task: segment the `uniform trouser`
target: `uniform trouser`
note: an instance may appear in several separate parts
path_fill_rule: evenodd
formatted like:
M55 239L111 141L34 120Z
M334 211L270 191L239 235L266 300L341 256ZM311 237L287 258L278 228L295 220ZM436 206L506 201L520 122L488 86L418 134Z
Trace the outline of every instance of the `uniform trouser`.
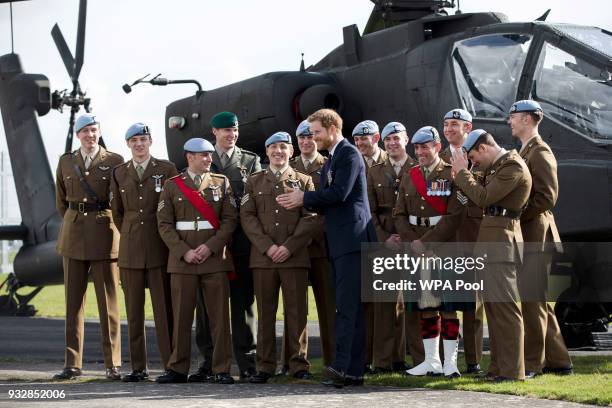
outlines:
M566 368L572 365L568 351L566 347L552 306L546 302L546 293L553 254L549 252L531 253L525 253L525 258L520 278L521 282L521 293L526 301L521 302L525 333L525 366L526 370L538 373L545 366L556 368ZM539 293L524 293L523 286L536 287Z
M482 301L477 298L475 304L475 309L466 311L463 312L463 335L465 359L467 364L479 364L482 358L483 344L483 325L484 309Z
M308 274L309 279L313 292L319 320L319 325L320 337L323 359L323 364L326 366L330 365L334 358L335 347L334 330L335 300L332 278L332 274L329 262L326 258L311 258L311 267ZM285 365L290 358L287 346L287 332L286 313L281 356L281 364ZM300 347L300 353L306 355L308 347L308 333L306 327L299 339Z
M231 365L231 341L229 319L229 307L228 303L229 291L227 272L217 272L198 275L171 273L171 283L173 318L174 324L172 342L172 353L169 360L168 368L179 373L188 374L191 358L191 333L196 305L197 288L202 288L213 345L212 359L212 370L214 374L229 373Z
M97 301L100 320L101 342L105 366L108 368L121 365L120 320L117 294L119 277L119 272L116 260L87 261L64 257L63 262L66 309L65 332L66 347L65 356L65 367L82 368L82 364L84 329L84 310L89 273L93 280Z
M373 303L373 326L372 349L372 365L377 368L389 369L393 369L393 363L400 362L404 362L406 349L404 317L404 302L402 293L400 291L397 303L387 302L377 302Z
M273 374L276 367L276 315L278 307L279 289L282 289L287 339L287 352L289 356L287 363L292 374L302 370L309 370L310 365L304 352L300 346L300 336L305 330L307 323L307 304L308 268L283 268L265 269L253 268L254 285L257 302L258 314L257 363L257 371Z
M336 346L335 360L330 366L349 375L358 377L363 376L365 363L365 338L364 315L361 300L360 252L343 255L332 260L335 286L336 308L335 324Z
M237 279L230 281L231 332L234 356L241 372L255 367L256 338L255 333L255 312L254 308L255 302L252 271L249 267L249 254L233 257ZM197 299L196 322L196 343L198 347L203 367L210 368L212 355L212 343L202 290L198 290Z
M405 335L407 348L412 358L413 364L415 366L423 362L425 358L423 341L422 340L420 325L421 317L421 312L417 311L407 311L405 313Z
M489 263L484 271L483 276L485 293L484 306L489 329L491 360L489 371L491 375L523 380L525 376L524 353L524 334L522 314L517 299L516 265L512 263Z
M128 323L129 351L132 370L143 370L147 368L147 359L144 308L145 310L145 288L148 284L154 316L157 342L163 368L166 369L172 350L172 332L173 320L171 303L170 276L166 271L166 267L160 267L144 269L120 268L122 285L125 297L126 310Z

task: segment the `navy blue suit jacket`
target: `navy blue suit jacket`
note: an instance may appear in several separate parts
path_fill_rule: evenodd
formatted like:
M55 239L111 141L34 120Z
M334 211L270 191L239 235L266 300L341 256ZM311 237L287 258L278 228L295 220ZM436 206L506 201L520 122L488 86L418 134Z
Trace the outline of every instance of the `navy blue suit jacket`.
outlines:
M322 171L320 188L315 191L305 191L304 196L304 207L325 215L325 224L329 255L332 259L350 253L361 251L361 242L373 242L377 240L368 203L366 178L364 161L357 148L343 138L338 144L331 159L328 172L330 172L332 180L329 184L326 172Z

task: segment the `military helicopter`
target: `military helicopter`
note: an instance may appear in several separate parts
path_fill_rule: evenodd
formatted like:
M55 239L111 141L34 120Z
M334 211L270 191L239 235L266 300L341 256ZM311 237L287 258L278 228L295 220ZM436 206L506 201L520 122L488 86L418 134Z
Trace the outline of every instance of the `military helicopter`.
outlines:
M343 116L346 130L367 117L381 123L399 119L412 131L423 125L437 125L445 112L454 107L462 107L474 114L474 126L489 129L506 147L516 147L506 124L508 108L514 100L530 97L539 100L547 114L540 130L543 137L552 147L558 159L561 194L555 212L563 240L577 242L606 242L612 239L612 219L608 175L612 166L612 34L596 27L546 23L546 14L531 23L511 23L504 14L491 12L448 14L445 9L455 7L454 0L371 0L374 7L364 31L360 33L355 24L343 28L343 43L318 62L306 68L303 62L297 71L272 72L212 90L198 90L195 94L171 103L166 108L166 141L169 159L183 168L182 144L190 137L202 135L213 139L207 120L219 110L236 111L240 120L240 145L262 154L263 139L277 130L292 131L301 120L317 109L324 107L335 109ZM61 283L61 265L54 249L59 221L55 215L50 178L43 182L23 183L19 197L24 223L11 232L24 239L23 255L18 254L11 288ZM596 319L603 325L611 314L612 284L608 270L612 262L605 248L595 254L575 253L556 272L568 274L572 284L557 303L560 323L589 325ZM34 111L41 115L47 112L52 101L48 84L24 75L11 58L0 56L0 102L8 137L28 138L37 143L44 154ZM146 82L156 85L168 85L174 81L156 77L150 80L142 77L127 88ZM5 89L22 96L19 103L6 95ZM0 237L8 239L9 228L0 231ZM15 157L25 153L13 146ZM13 164L14 175L24 171ZM589 211L584 211L584 202L589 203ZM576 299L591 301L576 304Z

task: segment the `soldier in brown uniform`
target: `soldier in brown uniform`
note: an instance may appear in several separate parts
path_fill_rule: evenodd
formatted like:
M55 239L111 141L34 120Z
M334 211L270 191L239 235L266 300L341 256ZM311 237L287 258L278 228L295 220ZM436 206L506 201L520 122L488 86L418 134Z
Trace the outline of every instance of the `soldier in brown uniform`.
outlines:
M463 334L465 357L468 375L481 373L480 362L482 357L483 343L483 324L484 310L482 302L477 296L475 300L475 306L473 310L463 310ZM453 109L444 116L444 135L449 144L439 155L445 162L450 163L454 151L462 151L462 146L467 136L472 129L472 114L462 109ZM460 201L464 207L461 223L456 235L457 242L464 243L474 243L477 238L484 210L460 192ZM482 173L472 166L470 170L475 178L482 177ZM465 250L471 254L473 249L471 245Z
M65 154L60 158L56 174L56 206L63 220L57 243L57 251L63 258L66 307L65 336L66 340L65 367L54 379L70 379L81 375L84 327L84 307L87 285L90 274L94 283L99 312L103 354L107 379L120 380L119 368L121 364L119 307L117 293L119 274L117 264L119 233L113 222L109 202L109 198L112 169L123 162L122 157L99 146L100 130L99 123L94 115L86 114L78 118L75 125L76 134L81 143L81 148Z
M532 244L526 244L525 258L519 279L523 300L521 304L525 333L525 365L527 377L543 372L566 375L572 373L572 363L566 347L552 306L546 302L546 294L553 253L555 248L554 243L561 242L551 209L555 206L558 196L557 163L553 153L550 148L542 139L538 131L538 126L543 117L543 111L537 102L530 100L523 100L513 104L510 110L509 124L513 135L521 141L522 147L519 153L526 163L533 180L532 188L527 207L521 216L521 225L524 241Z
M324 228L322 221L319 230L314 234L313 239L308 248L311 265L309 272L309 281L312 287L317 310L323 359L323 363L326 367L333 362L335 350L334 328L335 298L331 269L327 257ZM315 189L319 188L321 172L323 166L328 159L318 153L310 129L308 121L304 119L297 128L296 133L300 154L290 160L290 166L301 173L311 176ZM290 359L286 342L286 333L287 325L285 324L281 362L282 366L280 374L286 374L289 368L286 362ZM306 329L300 336L300 352L306 355L308 343L308 334Z
M384 127L381 135L388 157L383 163L372 166L368 172L367 179L368 197L373 223L376 229L378 240L392 249L396 249L401 241L400 237L397 233L392 215L399 189L401 180L414 164L414 160L407 154L406 147L408 140L405 127L400 122L391 122ZM418 320L414 319L417 323L411 333L406 333L405 326L404 296L399 291L397 303L381 301L373 303L373 317L374 323L372 345L372 361L373 371L377 373L393 371L403 371L407 368L405 364L406 346L406 338L415 340L409 343L410 353L416 365L422 361L423 349L423 344L419 336L414 335L418 328ZM418 312L411 311L407 313L418 315Z
M310 263L307 247L316 230L318 221L315 215L299 208L287 211L276 202L276 196L295 189L313 191L314 185L310 176L298 172L289 166L289 158L294 154L290 135L285 132L277 132L268 138L265 143L267 155L270 161L269 169L258 172L249 177L240 209L241 223L252 244L250 259L250 266L253 270L254 285L258 311L257 373L251 377L250 383L265 383L274 374L276 366L276 356L275 347L276 339L275 328L279 294L281 287L287 327L287 346L290 357L287 362L291 373L294 377L304 379L311 378L307 356L301 353L299 340L307 325L307 298L308 270Z
M135 123L126 132L126 142L132 153L132 159L114 169L111 187L112 198L111 205L114 221L121 234L118 265L120 269L122 286L124 290L128 323L129 349L132 372L121 379L126 382L136 382L148 378L145 327L145 287L149 287L155 322L157 343L164 369L166 369L172 349L172 317L170 287L170 277L167 273L168 250L158 233L156 214L160 195L164 181L179 174L171 162L154 158L149 154L152 141L149 127L142 123Z
M237 223L237 211L229 180L223 175L211 173L213 145L204 139L194 138L187 141L184 146L188 167L186 172L166 181L158 206L157 214L159 233L169 249L168 271L171 275L172 307L173 311L173 348L166 373L156 379L158 383L186 382L191 359L191 334L198 288L202 288L213 345L212 368L215 383L233 384L234 380L229 374L232 360L229 312L229 287L228 272L233 272L233 264L227 247Z
M436 128L427 126L420 129L413 135L412 140L419 165L412 167L402 179L394 212L395 225L402 242L409 242L413 254L423 254L432 250L428 243L438 243L452 240L461 221L462 207L457 198L455 188L451 181L451 165L438 158L441 147L441 140ZM405 299L413 302L421 311L421 332L425 353L425 360L404 374L418 376L443 374L448 377L460 376L457 366L457 355L459 324L454 303L440 304L417 302L413 299ZM443 367L439 355L440 337L442 337L445 358Z
M521 261L522 252L520 247L522 239L519 217L528 200L531 188L531 177L524 162L516 151L507 151L499 146L490 134L480 128L470 133L463 146L468 156L457 151L453 156L453 169L456 186L476 204L485 209L485 214L481 223L475 253L486 251L488 256L481 276L484 284L484 306L488 323L491 355L491 362L487 376L496 381L521 380L525 379L524 358L524 337L522 314L518 303L517 266ZM468 169L468 159L486 173L483 184L475 178Z

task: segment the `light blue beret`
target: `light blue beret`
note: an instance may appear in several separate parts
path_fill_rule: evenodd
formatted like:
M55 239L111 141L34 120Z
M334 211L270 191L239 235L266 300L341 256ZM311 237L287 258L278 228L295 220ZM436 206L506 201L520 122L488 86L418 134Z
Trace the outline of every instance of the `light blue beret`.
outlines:
M470 151L481 136L488 133L486 130L481 129L478 129L471 131L468 135L463 145L463 147L468 154Z
M186 152L198 153L203 152L214 152L214 146L208 140L201 138L190 138L184 145L183 150Z
M78 117L78 118L75 123L75 133L77 133L82 129L87 126L95 124L99 124L99 121L97 120L95 115L88 113L87 113Z
M290 144L292 144L291 137L287 132L281 132L283 131L279 132L276 132L265 141L265 145L266 149L269 145L276 143L282 142Z
M361 122L356 125L352 132L352 136L364 136L373 135L379 132L379 128L376 122L370 120L366 120Z
M150 129L146 124L142 123L139 122L134 124L129 127L125 135L125 139L128 140L133 137L139 135L151 135L150 130Z
M389 122L383 129L381 133L381 138L384 140L386 136L404 131L405 133L406 129L405 127L402 123L398 122Z
M307 120L303 120L298 126L296 130L296 137L305 136L312 136L312 134L310 130L310 124Z
M425 143L430 142L440 143L441 141L439 134L435 127L429 126L425 126L416 131L413 136L411 142L413 144L421 144Z
M510 109L510 113L527 112L532 112L539 111L543 112L543 110L538 102L531 100L521 100L516 102L512 105Z
M448 112L447 112L445 116L444 117L445 121L447 119L456 119L465 121L471 123L472 121L472 116L470 113L463 109L454 109Z

